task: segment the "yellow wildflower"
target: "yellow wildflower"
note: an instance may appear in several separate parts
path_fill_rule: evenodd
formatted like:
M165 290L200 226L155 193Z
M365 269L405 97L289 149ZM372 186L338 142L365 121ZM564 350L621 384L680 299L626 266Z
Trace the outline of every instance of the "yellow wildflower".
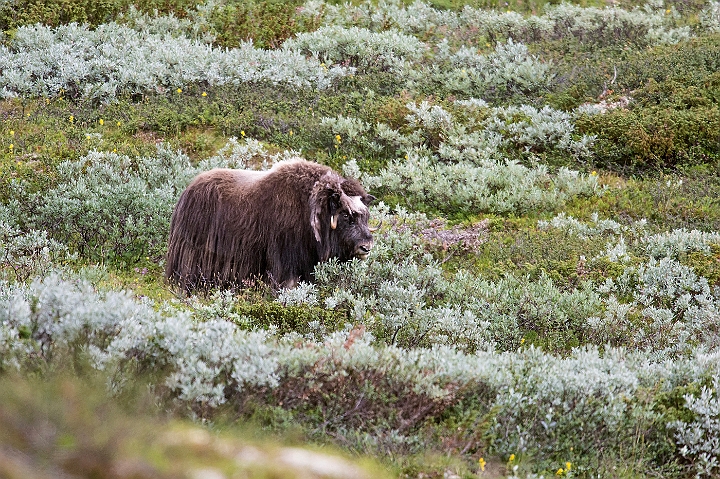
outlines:
M204 90L201 95L201 96L206 97L207 95L207 94Z
M565 469L559 468L556 473L556 475L559 475L557 476L563 475L565 471L563 470Z
M101 119L99 119L99 123L101 126L104 125L104 121L101 117Z
M572 463L570 462L566 462L565 467L567 471L570 471L572 467Z
M486 461L481 457L478 462L479 466L481 471L485 471L486 463Z
M116 125L119 127L121 126L121 121L117 121Z
M10 130L9 134L11 135L9 136L14 136L15 134L14 130Z
M245 133L244 130L240 130L242 131L240 133L242 137L245 137Z
M10 144L9 146L9 150L12 151L14 148L14 144Z
M508 462L513 462L515 459L515 454L511 454L509 458Z
M182 93L182 89L181 88L177 88L177 90L176 90L178 94Z
M74 116L72 115L69 116L69 121L70 123L74 123Z

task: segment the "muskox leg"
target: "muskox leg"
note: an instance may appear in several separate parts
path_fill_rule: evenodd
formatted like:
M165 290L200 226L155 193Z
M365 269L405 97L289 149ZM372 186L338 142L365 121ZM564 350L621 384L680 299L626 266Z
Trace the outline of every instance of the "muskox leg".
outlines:
M296 287L300 280L299 276L294 275L284 280L279 279L279 276L270 271L267 271L266 276L267 282L274 290L289 289Z
M299 277L293 277L288 279L281 284L281 288L284 289L291 289L296 287L299 281Z

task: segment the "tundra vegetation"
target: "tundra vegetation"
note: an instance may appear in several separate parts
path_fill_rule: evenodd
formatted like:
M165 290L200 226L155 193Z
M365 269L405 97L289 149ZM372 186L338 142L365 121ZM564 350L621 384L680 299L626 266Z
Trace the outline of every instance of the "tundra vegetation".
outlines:
M720 476L720 77L720 3L715 1L575 2L469 0L399 1L157 1L11 0L0 4L0 436L0 476L56 478L60 474L100 477L235 477L285 477L281 471L252 468L277 463L272 447L241 443L255 433L377 460L389 475L404 477L630 477L703 478ZM378 201L371 209L376 244L367 260L318 264L314 282L279 292L259 282L191 297L178 296L162 279L171 212L182 190L197 173L215 167L267 169L280 160L299 155L360 179Z

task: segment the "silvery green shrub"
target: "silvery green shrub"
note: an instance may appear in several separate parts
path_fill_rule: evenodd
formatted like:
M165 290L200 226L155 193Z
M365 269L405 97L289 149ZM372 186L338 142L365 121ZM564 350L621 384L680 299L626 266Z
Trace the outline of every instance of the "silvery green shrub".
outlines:
M379 341L406 347L445 344L467 351L482 349L512 350L519 345L525 331L533 331L553 339L555 348L564 349L567 335L581 336L586 329L586 318L602 313L602 299L589 282L567 291L562 290L546 276L533 280L508 276L498 281L489 281L462 270L449 278L443 273L437 260L427 253L427 222L420 216L408 216L402 209L395 218L381 205L374 208L374 216L385 225L380 233L376 233L373 253L367 261L342 264L331 262L316 266L317 288L327 308L345 307L354 322L366 324Z
M454 103L473 114L463 120L444 107L425 101L418 103L410 102L405 105L409 112L405 117L406 123L399 132L380 121L374 124L355 118L343 116L321 118L321 126L334 134L340 134L344 140L375 152L388 151L403 155L413 149L421 147L427 148L437 154L440 160L447 162L472 161L478 165L489 159L503 157L503 152L512 151L514 155L531 160L536 159L536 152L557 151L581 159L589 157L595 137L575 134L574 115L547 107L540 109L527 105L489 108L486 103L474 98ZM479 119L474 115L482 115Z
M407 64L402 73L402 78L409 88L420 91L442 92L465 97L478 97L489 95L504 97L508 95L531 95L548 85L553 76L551 65L543 62L535 55L530 54L526 45L508 39L507 42L500 42L495 45L494 51L487 54L480 54L474 49L463 46L454 50L447 41L442 41L435 46L432 56L418 64Z
M648 255L655 258L670 257L677 258L680 254L695 251L707 253L711 253L710 244L720 244L720 233L714 232L704 232L696 230L688 231L684 229L678 229L676 230L664 232L642 238L642 242Z
M421 215L409 215L401 209L398 216L393 217L382 204L374 208L374 218L386 224L392 223L400 226L386 230L382 235L377 235L371 260L346 263L330 262L319 264L315 271L318 291L326 307L332 308L343 307L348 309L352 322L366 324L371 332L383 342L408 348L436 344L446 344L468 351L492 348L488 332L488 326L460 304L456 306L441 300L448 288L448 282L443 276L439 263L425 250L418 237L413 236L412 227L405 227L404 222L413 223L423 220Z
M392 192L411 204L448 214L459 212L483 212L503 213L555 209L574 196L598 194L597 176L584 174L562 167L552 176L544 165L529 167L503 157L502 149L510 145L529 159L534 158L530 147L548 150L553 149L569 153L579 158L589 155L593 138L584 136L576 140L570 115L547 107L539 110L529 106L491 108L487 118L480 121L471 119L461 123L444 107L424 101L419 103L411 102L405 105L409 111L403 133L379 122L372 126L367 122L343 116L322 119L322 127L354 144L378 152L404 153L404 159L393 160L375 175L361 175L366 186ZM460 106L472 110L485 107L483 103L471 102Z
M594 177L562 168L554 176L542 165L530 168L510 160L501 161L487 160L475 163L461 162L449 164L438 162L425 151L419 149L408 153L407 159L393 161L376 175L367 175L362 179L369 188L381 188L399 195L409 204L420 205L449 215L460 211L473 213L488 212L503 214L512 212L519 213L534 210L554 210L573 197L579 195L594 195L599 185Z
M30 305L15 285L2 281L0 285L0 372L11 370L20 370L28 365L27 360L36 349L38 345L31 337Z
M619 8L584 8L567 3L563 3L548 9L545 15L554 26L553 36L565 36L569 34L584 42L600 45L612 44L621 40L641 44L652 44L675 43L690 36L690 31L688 27L676 27L673 23L673 17L666 14L664 2L660 1L649 2L642 8L636 8L630 11Z
M670 423L669 427L675 431L675 439L680 447L679 453L690 463L690 470L695 473L695 478L716 477L720 471L720 437L718 433L720 429L720 400L717 395L720 388L720 380L717 375L712 380L711 386L702 386L699 397L688 393L684 397L685 405L693 414L693 420L688 422L681 420Z
M590 155L594 137L583 135L579 140L575 139L573 114L553 109L547 106L540 109L527 105L503 107L492 108L488 119L482 123L486 134L494 133L502 137L504 144L510 144L519 150L528 149L539 151L554 149L567 152L578 158L586 158Z
M538 226L543 229L558 228L581 238L603 237L608 239L605 250L589 261L604 259L621 266L619 275L596 285L593 290L600 295L602 307L599 314L586 315L588 339L595 344L606 342L642 350L657 358L671 358L690 355L699 347L713 352L719 346L716 333L719 324L720 300L717 290L713 290L706 279L689 266L682 264L678 259L681 254L693 251L710 253L710 245L717 243L717 233L681 230L651 234L644 219L625 225L611 220L601 219L594 213L587 223L561 213L549 221L539 221Z
M716 332L720 324L720 297L711 291L706 278L698 276L693 269L668 256L657 260L653 258L639 265L627 267L619 277L613 280L609 278L597 288L606 298L607 307L602 317L589 317L588 324L593 333L605 338L616 344L625 344L632 348L647 351L649 355L661 358L671 358L690 355L699 347L715 352L719 345Z
M196 172L185 155L171 151L167 146L159 146L156 156L132 158L113 153L95 151L77 160L65 161L58 166L57 185L50 190L33 195L26 222L34 228L51 232L53 239L71 246L86 257L99 261L112 260L136 260L141 257L162 255L173 207L180 193Z
M0 277L20 282L25 281L34 276L47 274L55 263L67 257L67 247L52 239L45 230L36 230L22 231L17 224L15 219L2 213L8 209L0 206Z
M601 296L593 288L591 282L583 282L576 288L564 289L555 284L547 275L541 274L539 278L532 280L526 277L515 277L511 275L496 281L490 281L474 277L463 271L457 273L450 283L446 299L449 304L461 304L486 323L498 350L511 350L519 345L525 332L533 331L548 342L548 348L556 351L568 348L568 341L576 341L586 333L585 323L587 318L602 311L604 307Z
M489 65L485 77L490 87L501 88L510 92L531 93L547 85L552 77L551 65L541 62L534 56L529 53L527 46L521 43L513 42L511 38L505 43L498 43L495 48L495 52L488 56Z
M2 290L0 299L0 368L32 368L42 361L52 365L55 356L64 354L86 359L95 367L106 371L113 382L112 387L119 391L139 371L155 371L176 400L199 412L204 408L216 406L226 401L226 388L231 387L237 392L247 385L276 385L274 373L278 365L266 343L267 334L263 332L244 332L227 320L215 317L199 322L188 313L171 308L165 313L158 312L149 304L136 301L129 292L99 292L87 281L77 278L64 278L58 274L51 274L26 286L18 285Z
M97 352L96 357L101 367L112 372L115 368L121 375L128 368L137 367L144 369L168 371L163 384L171 389L178 400L191 406L201 414L205 408L212 408L226 402L228 393L233 394L250 385L276 385L277 361L273 349L266 344L267 333L263 331L245 332L226 319L214 318L198 322L187 313L177 312L171 315L157 317L154 321L138 323L125 321L120 325L123 329L123 334L117 335L104 351Z
M720 2L716 1L709 1L707 4L705 9L701 12L700 17L701 24L705 30L712 32L716 32L720 31Z
M158 35L182 36L201 41L211 45L215 39L211 32L212 28L209 21L214 7L218 5L214 2L208 2L202 5L198 4L195 8L186 10L186 17L181 18L171 13L167 15L160 14L156 11L152 14L138 10L135 5L130 5L126 12L120 12L117 16L116 21L137 31Z
M264 81L302 87L326 88L336 79L350 73L351 69L334 65L321 66L319 60L309 59L298 51L289 49L263 50L254 48L250 42L233 49L222 49L182 36L135 29L115 23L108 23L91 30L86 26L72 24L51 28L40 25L20 27L8 44L0 46L0 95L4 98L18 96L39 96L52 97L61 95L111 101L118 95L156 91L174 92L179 87L200 82L217 85ZM137 25L144 29L148 25Z
M119 333L122 322L133 319L137 320L150 314L152 310L133 301L128 293L112 292L102 295L98 294L90 284L78 279L64 279L59 273L52 273L44 278L39 277L28 285L16 284L5 288L0 298L0 321L6 334L11 332L18 344L6 343L1 346L6 349L3 353L19 367L32 367L36 361L52 362L55 352L82 356L83 351L106 349L112 337ZM19 345L25 346L17 351Z
M354 27L346 28L335 26L327 26L310 33L301 33L283 43L283 48L308 54L327 65L340 64L357 67L361 73L375 70L388 71L396 71L402 65L408 62L418 61L424 53L426 46L416 38L396 31L389 30L375 33L366 29Z
M643 219L634 222L629 225L624 225L614 220L605 218L600 218L597 212L592 213L588 221L581 221L562 211L550 220L538 220L538 227L541 229L548 229L553 228L560 229L581 238L587 238L595 236L618 235L623 235L637 237L644 233L647 225L647 221Z
M447 42L440 42L434 49L412 36L392 30L373 32L365 28L334 26L328 26L309 33L301 33L283 44L284 49L301 51L327 64L337 64L357 67L360 74L372 71L391 71L397 73L399 82L410 88L421 87L426 84L438 86L451 93L477 96L491 89L522 93L531 93L548 84L552 77L550 65L541 62L528 52L527 46L510 40L496 45L495 51L487 55L478 54L474 49L462 47L456 50L451 49Z
M435 33L439 36L466 35L471 32L474 37L485 37L492 43L510 38L524 42L573 38L587 45L604 46L630 42L642 45L661 43L674 43L690 36L689 28L676 26L676 13L670 6L671 14L666 14L666 6L660 1L651 2L643 8L628 10L617 7L583 7L565 2L555 5L546 5L544 15L522 15L516 12L474 8L466 4L461 11L439 10L419 0L407 6L399 2L383 2L377 5L369 1L355 4L334 5L315 0L306 3L300 14L322 19L326 25L358 26L377 31L391 28L419 36L426 36ZM712 5L705 16L712 19Z
M316 306L319 302L317 294L317 289L315 285L310 283L300 282L295 288L285 289L281 290L278 295L277 301L285 306L301 305L304 304L311 306Z
M90 365L108 373L114 390L121 390L140 372L154 372L153 379L180 406L186 405L190 413L207 417L220 405L249 398L283 397L296 389L298 383L316 382L316 387L342 377L391 378L395 390L409 391L441 404L453 404L458 391L475 397L490 414L486 418L489 433L486 443L477 445L501 456L520 453L537 459L540 465L559 458L575 461L573 454L588 461L610 460L614 453L636 444L633 431L651 431L640 454L651 454L654 447L666 446L669 434L679 442L677 457L697 458L711 450L717 398L705 392L697 403L687 400L694 419L664 433L669 422L655 407L654 395L720 374L718 355L698 353L670 362L652 360L649 354L606 347L602 353L595 347L575 349L565 357L550 355L532 347L500 353L479 349L470 355L447 345L408 349L376 343L371 335L357 330L333 333L316 341L290 336L278 339L263 331L248 332L206 309L196 315L192 308L178 304L158 307L122 292L100 292L82 279L53 274L28 284L0 288L0 366L4 369L31 370L43 362L52 366L64 354L88 359ZM382 390L372 401L383 401ZM215 311L221 316L226 308L219 306ZM435 315L440 312L425 308L425 312ZM380 423L388 418L367 418ZM443 335L433 338L442 344Z

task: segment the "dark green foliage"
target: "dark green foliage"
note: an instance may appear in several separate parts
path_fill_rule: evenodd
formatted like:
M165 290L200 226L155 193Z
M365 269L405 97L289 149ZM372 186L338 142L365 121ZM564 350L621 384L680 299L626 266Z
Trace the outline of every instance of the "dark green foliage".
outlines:
M210 20L213 26L216 37L216 42L220 45L228 47L237 47L242 41L252 41L255 46L261 48L277 48L287 39L300 31L305 31L304 25L299 21L294 12L305 2L301 0L282 1L278 0L253 0L249 1L233 1L227 2L214 10Z
M617 110L604 114L584 117L578 120L577 127L581 133L598 136L595 147L596 156L595 161L598 166L628 172L634 172L646 169L662 170L673 169L679 166L703 163L713 163L718 161L718 147L720 147L720 107L717 105L703 106L695 108L681 109L674 107L658 107L630 110ZM706 98L696 96L695 99L706 102Z
M126 0L11 0L0 3L0 30L7 31L21 26L42 23L46 25L55 26L71 23L86 23L94 25L109 21L124 7L128 6L130 2Z
M649 175L643 179L636 179L610 186L604 194L591 202L579 201L570 210L572 214L588 215L593 212L597 212L604 217L611 215L628 220L646 219L653 230L669 230L683 228L690 230L717 231L720 227L720 182L715 174L711 173L712 169L704 167L686 169L684 175Z
M510 272L520 276L528 274L535 280L543 273L553 280L558 287L571 289L578 286L580 282L590 279L597 280L605 277L606 271L594 271L594 265L582 260L580 256L592 257L598 255L605 247L606 238L582 239L576 235L560 230L552 229L545 231L526 227L519 230L491 233L491 237L479 247L474 266L482 276L498 279Z
M137 1L123 0L10 0L0 4L0 31L11 31L21 26L39 23L50 26L57 26L71 23L86 24L94 26L116 20L119 14L125 13L132 7L149 14L172 14L181 18L185 17L196 8L197 2L190 0L141 0ZM298 0L289 1L269 0L253 0L251 1L229 1L214 9L212 16L209 20L210 31L216 38L217 44L228 47L236 47L241 42L251 40L257 47L268 48L278 48L282 42L296 33L307 28L314 29L313 25L305 25L297 19L294 11L305 2Z
M715 287L720 286L720 244L711 245L711 253L693 252L682 255L679 259L682 263L692 267L697 274L706 278L711 287Z
M591 54L585 53L568 64L568 51L560 55L559 72L548 95L549 103L562 108L575 107L582 103L615 102L624 97L630 99L628 107L611 110L604 114L580 117L576 125L578 133L596 135L594 163L598 166L626 173L637 173L647 170L671 170L680 166L717 163L720 149L720 78L717 72L720 67L720 37L716 34L689 40L676 45L660 46L647 49L605 49Z
M285 306L275 301L265 301L261 302L238 302L234 307L234 312L250 319L249 324L239 324L244 327L266 329L270 327L276 327L279 335L294 332L305 335L314 333L319 330L325 332L330 332L340 330L345 326L348 320L347 313L342 310L336 310L304 305L300 306ZM318 327L313 329L309 324L317 321Z
M316 381L307 381L302 373L287 378L282 388L274 389L271 399L284 407L295 411L299 419L318 425L315 434L348 434L351 430L372 432L380 438L387 440L389 447L392 434L409 435L417 432L427 420L436 416L456 401L456 393L442 398L435 398L414 391L381 370L365 368L347 370L346 374L321 373L310 369L307 374L314 377ZM411 452L411 444L400 448L403 453ZM457 389L450 384L447 389ZM334 358L327 358L331 363Z

